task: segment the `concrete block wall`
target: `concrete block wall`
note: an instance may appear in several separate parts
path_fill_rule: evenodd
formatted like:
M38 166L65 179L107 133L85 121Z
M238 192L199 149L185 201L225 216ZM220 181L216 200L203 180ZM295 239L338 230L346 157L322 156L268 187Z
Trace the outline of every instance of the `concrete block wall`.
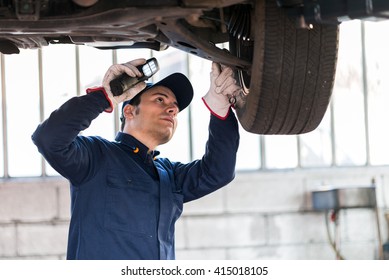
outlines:
M324 212L312 211L311 192L324 185L339 187L369 186L373 177L376 181L381 239L384 243L388 239L387 225L383 215L386 210L389 199L389 168L329 168L331 169L300 170L272 172L238 173L235 181L222 190L200 200L187 204L184 209L185 214L179 222L178 231L180 231L177 257L183 259L335 259L336 255L329 243ZM371 208L340 210L339 219L340 252L345 259L379 259L378 232L375 213ZM330 223L331 236L333 236L334 225Z
M59 178L42 179L38 178L26 179L9 180L1 182L0 191L0 259L64 259L66 254L67 237L70 214L68 182L63 179Z
M383 216L389 200L389 167L367 168L339 168L262 172L237 173L236 179L223 189L199 200L185 204L183 217L176 224L176 237L177 259L335 259L335 254L328 241L324 213L312 211L311 192L322 185L347 186L368 186L372 178L376 179L380 224L380 231L383 242L388 238L387 225ZM67 181L61 178L2 180L0 187L0 259L65 259L70 207L69 191ZM371 209L360 208L339 211L339 220L340 252L347 259L377 259L379 254L375 212Z

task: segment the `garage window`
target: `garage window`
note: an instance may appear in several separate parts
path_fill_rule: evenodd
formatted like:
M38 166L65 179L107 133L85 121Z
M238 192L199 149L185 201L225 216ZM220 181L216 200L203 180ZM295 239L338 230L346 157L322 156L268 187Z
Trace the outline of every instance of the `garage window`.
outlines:
M40 114L39 99L39 85L40 75L37 51L24 51L17 55L4 56L3 62L4 64L4 87L6 98L6 107L5 118L7 130L5 135L7 146L7 169L9 176L15 177L22 176L35 176L40 174L40 157L35 155L36 151L29 138L25 134L33 131L39 121Z
M389 158L389 128L388 124L389 116L389 54L389 39L387 35L389 30L389 21L381 22L366 22L363 26L364 41L366 63L365 64L365 72L366 88L368 93L365 106L369 113L367 120L369 148L369 163L376 165L381 165L388 164Z

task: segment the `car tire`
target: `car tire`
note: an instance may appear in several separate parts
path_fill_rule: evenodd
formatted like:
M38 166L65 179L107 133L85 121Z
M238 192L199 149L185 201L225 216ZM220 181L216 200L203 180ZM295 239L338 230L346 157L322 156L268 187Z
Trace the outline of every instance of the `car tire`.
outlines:
M240 83L246 90L239 97L235 106L239 121L243 128L249 132L260 134L282 134L286 135L307 133L315 129L320 123L328 107L333 88L336 69L338 46L338 25L326 25L316 24L308 28L298 28L297 19L287 15L285 10L277 6L276 1L272 0L259 0L254 8L250 8L251 26L250 31L252 40L248 40L239 36L235 32L230 34L230 52L235 55L252 61L252 68L248 71L236 70Z

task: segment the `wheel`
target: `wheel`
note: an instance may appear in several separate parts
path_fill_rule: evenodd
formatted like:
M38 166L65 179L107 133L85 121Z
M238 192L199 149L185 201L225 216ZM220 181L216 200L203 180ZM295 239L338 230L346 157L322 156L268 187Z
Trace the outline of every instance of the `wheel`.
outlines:
M339 31L337 25L323 25L317 24L310 28L297 28L296 19L289 17L283 9L277 6L276 1L272 0L260 0L255 2L255 7L239 5L230 20L229 26L230 38L230 53L253 62L250 71L237 70L236 74L244 90L235 106L240 124L246 131L258 134L300 134L312 131L319 125L327 109L332 92L335 74L338 48L338 35Z

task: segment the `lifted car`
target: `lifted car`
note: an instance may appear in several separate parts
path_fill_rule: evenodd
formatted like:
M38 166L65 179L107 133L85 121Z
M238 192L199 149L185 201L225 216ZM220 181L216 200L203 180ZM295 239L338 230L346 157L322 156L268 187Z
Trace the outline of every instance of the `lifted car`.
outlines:
M134 48L147 48L161 51L170 46L209 60L233 67L244 90L237 98L235 105L239 121L245 130L258 134L299 134L312 131L319 125L327 109L333 89L337 58L339 24L343 21L353 19L369 19L389 18L389 0L383 0L157 0L75 0L71 1L57 0L0 0L0 52L7 54L18 53L20 49L40 48L52 44L81 44L103 49ZM219 44L229 42L229 51L219 48Z

